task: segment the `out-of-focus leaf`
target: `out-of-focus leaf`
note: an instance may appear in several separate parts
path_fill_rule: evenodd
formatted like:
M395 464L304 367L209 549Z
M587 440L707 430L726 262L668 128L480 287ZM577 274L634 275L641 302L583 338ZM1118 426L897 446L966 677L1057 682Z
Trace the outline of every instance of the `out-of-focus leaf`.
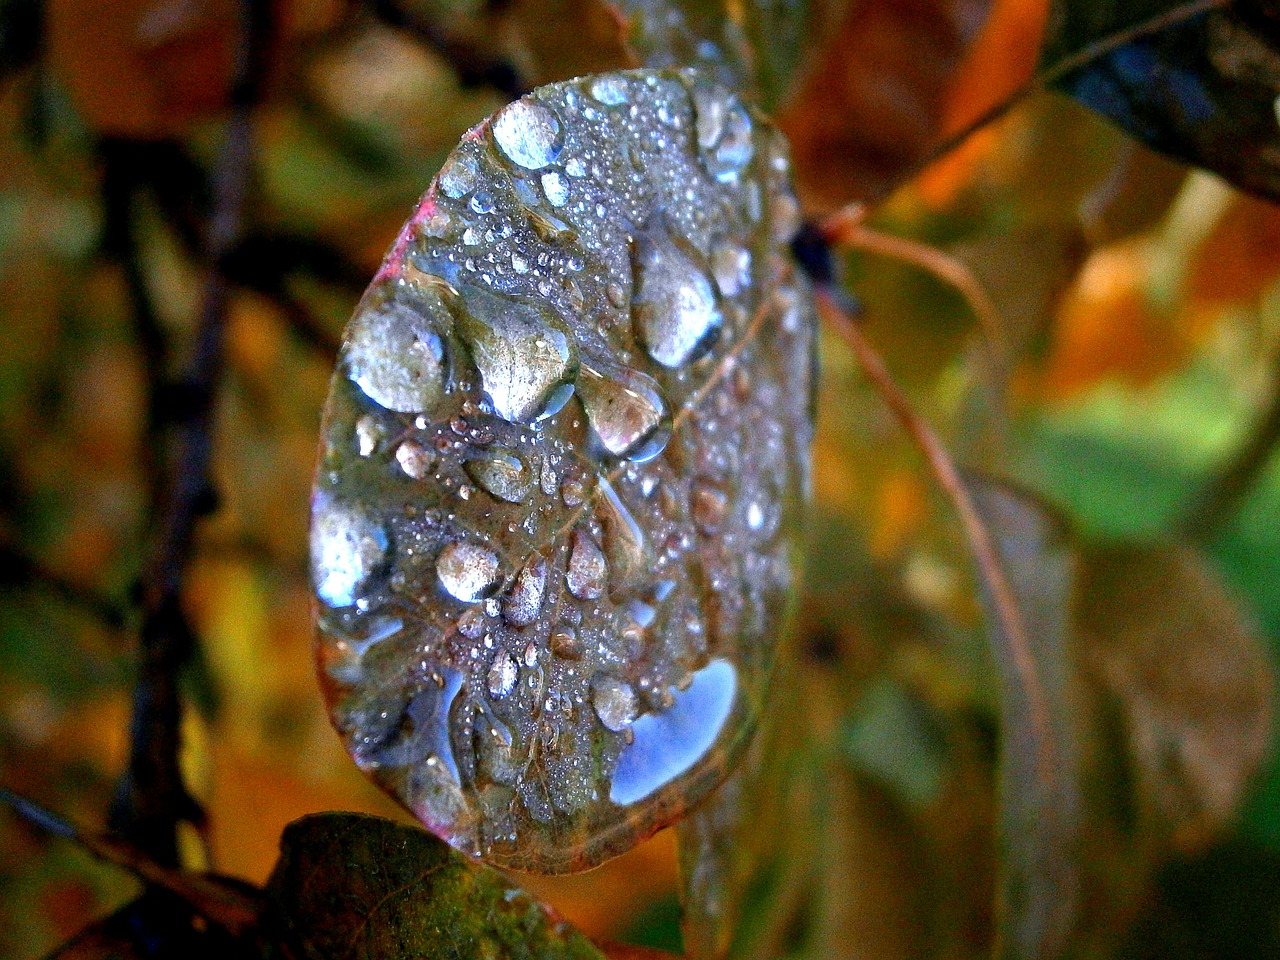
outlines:
M627 39L641 63L650 67L697 67L731 89L740 90L768 109L777 105L794 85L797 71L816 35L843 4L842 0L749 0L745 4L724 0L611 0L625 26Z
M922 704L900 684L884 679L871 685L861 694L851 717L842 730L841 747L856 769L910 809L927 806L937 798L944 776L945 752L939 729Z
M281 858L267 885L268 904L263 923L265 935L275 944L276 956L307 960L476 960L498 956L512 960L602 960L603 955L589 940L494 870L475 865L423 830L364 815L327 814L306 817L287 827L281 841Z
M149 893L137 898L107 917L88 926L74 938L49 955L48 960L165 960L180 957L184 960L258 960L260 955L254 944L231 937L219 928L203 923L181 904L166 896Z
M986 479L971 477L970 485L976 505L988 525L1015 598L1025 636L1016 637L999 626L992 631L991 648L1000 673L1002 747L999 781L998 869L996 915L999 956L1006 958L1051 958L1061 955L1074 924L1079 891L1080 768L1070 664L1070 598L1075 578L1075 557L1059 524L1031 496ZM994 614L995 599L990 584L981 584L990 623L1003 623Z
M1267 0L1239 0L1229 3L1112 0L1084 3L1056 1L1051 15L1041 66L1054 77L1054 84L1155 149L1215 172L1243 189L1280 201L1280 127L1276 105L1280 94L1280 8ZM1089 52L1114 40L1128 40L1093 57ZM1082 58L1088 62L1057 77L1063 66Z
M812 66L778 121L792 142L802 195L811 206L830 207L879 194L891 186L941 138L946 91L988 11L988 0L899 0L895 2L853 2L825 44L811 54Z
M1273 671L1255 630L1198 551L1188 546L1167 545L1144 548L1097 548L1086 552L1082 560L1080 601L1077 612L1081 661L1116 711L1128 751L1135 806L1144 822L1184 846L1201 844L1219 832L1234 815L1266 752L1273 714Z

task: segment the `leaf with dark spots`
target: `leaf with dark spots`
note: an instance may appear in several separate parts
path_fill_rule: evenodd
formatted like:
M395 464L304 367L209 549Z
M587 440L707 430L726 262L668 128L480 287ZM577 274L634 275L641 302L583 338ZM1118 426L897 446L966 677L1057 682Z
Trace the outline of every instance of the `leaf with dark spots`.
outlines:
M1280 201L1280 7L1266 0L1170 3L1159 0L1059 3L1055 4L1044 46L1042 68L1055 85L1155 149L1217 173L1241 189Z
M287 826L281 841L281 857L267 884L268 907L264 917L264 932L274 946L272 956L302 960L477 960L500 957L510 960L604 960L588 939L493 869L473 864L427 832L375 817L353 814L324 814L306 817Z
M992 630L991 649L999 670L1002 729L999 798L997 917L1000 956L1010 958L1052 958L1062 954L1074 925L1079 896L1079 837L1081 812L1078 738L1074 725L1070 654L1070 599L1076 574L1076 558L1059 523L1029 495L986 479L969 478L975 505L988 525L1018 606L1024 636L1017 639L1001 628ZM995 602L990 585L983 583L983 601L989 606ZM993 616L992 624L1007 621Z
M1256 631L1199 551L1183 544L1148 547L1094 548L1083 555L1077 615L1081 662L1090 681L1108 701L1110 709L1103 714L1118 717L1139 826L1173 838L1181 847L1200 846L1220 833L1234 815L1251 780L1264 759L1273 717L1273 668Z
M563 872L593 867L678 819L728 775L752 738L795 583L795 527L807 493L815 317L808 287L788 254L798 223L785 142L768 121L736 95L693 71L637 71L595 75L538 89L473 130L450 156L373 281L346 332L326 411L312 510L312 576L318 600L320 673L333 719L355 762L432 830L466 852L515 869Z

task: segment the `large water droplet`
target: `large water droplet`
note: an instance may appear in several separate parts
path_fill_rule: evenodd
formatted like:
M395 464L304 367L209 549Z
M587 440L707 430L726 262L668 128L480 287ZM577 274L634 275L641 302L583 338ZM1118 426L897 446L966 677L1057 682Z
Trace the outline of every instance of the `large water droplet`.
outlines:
M504 450L490 450L485 456L467 460L464 465L466 472L478 485L496 498L511 503L523 503L533 490L535 479L533 473L517 455Z
M437 460L435 453L429 448L414 440L408 439L399 444L396 450L395 456L398 463L405 474L414 479L421 480L426 479L435 467Z
M550 108L535 100L523 99L510 104L499 113L492 123L492 134L499 148L511 161L526 169L539 169L553 162L563 147L564 140L560 122Z
M387 532L364 511L352 505L333 503L327 495L318 494L314 502L310 545L312 572L317 595L330 606L341 607L355 603L363 586L382 565L388 546Z
M678 367L710 347L719 331L723 318L708 275L667 231L660 226L638 235L633 246L634 273L636 282L632 303L633 317L637 326L637 335L652 358L666 367Z
M613 106L624 103L627 98L627 85L625 79L615 74L604 74L592 80L589 88L591 96L599 102L606 105Z
M662 451L670 437L670 419L658 385L653 379L637 371L619 369L606 374L584 364L581 368L576 386L596 438L609 454L639 462L650 460Z
M747 287L750 282L750 254L745 248L731 241L727 241L718 245L713 251L711 257L712 270L720 291L726 296L733 296Z
M722 182L734 181L751 160L754 150L751 120L745 108L738 99L720 87L700 84L694 90L697 141L701 149L704 166L713 177Z
M732 710L737 686L737 672L728 661L716 660L694 673L686 689L669 688L672 706L660 711L648 713L633 722L631 742L621 752L610 790L610 801L620 805L627 805L645 798L694 766L713 746Z
M441 552L437 562L437 575L441 584L450 595L463 602L474 602L490 595L500 582L500 563L495 553L486 547L465 542L455 542L447 545Z
M350 377L370 399L388 409L400 412L413 413L430 410L445 394L445 347L438 330L450 323L448 311L433 293L424 293L422 313L402 301L391 301L362 312L353 320L344 349L346 366Z
M604 529L604 552L611 583L614 589L623 589L633 586L649 569L647 540L643 530L629 509L625 505L608 479L602 475L597 483L601 495L598 501L597 515Z
M415 766L425 761L456 783L461 782L449 735L449 716L451 707L462 686L463 674L442 664L439 668L443 676L443 686L429 686L415 694L409 701L397 721L397 729L386 745L371 750L365 759L378 766L390 767Z
M437 178L441 188L448 197L457 199L469 193L476 185L478 174L475 158L466 153L454 152L447 160Z
M503 614L506 620L516 626L526 626L536 620L541 610L545 594L549 566L547 560L541 555L535 555L517 576L510 592L504 599Z
M457 327L470 346L472 358L497 415L510 422L527 423L553 414L563 407L573 392L572 380L576 376L578 363L577 347L564 324L552 309L542 304L499 295L477 287L465 288Z
M564 176L557 172L552 171L542 175L541 180L542 189L548 203L556 207L563 206L569 199L569 189L568 182Z
M633 688L623 680L602 674L593 678L591 686L592 704L601 723L608 729L616 732L625 729L635 721L639 705L638 699Z
M594 600L602 596L605 589L607 574L606 560L603 552L588 532L578 526L573 532L573 543L566 573L566 582L569 590L575 597L585 600Z

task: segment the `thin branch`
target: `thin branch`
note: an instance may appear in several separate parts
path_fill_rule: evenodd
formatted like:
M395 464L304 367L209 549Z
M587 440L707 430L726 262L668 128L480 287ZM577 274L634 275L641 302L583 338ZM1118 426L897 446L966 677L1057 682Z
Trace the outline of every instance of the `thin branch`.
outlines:
M1203 541L1211 539L1236 513L1241 503L1254 488L1259 478L1272 461L1280 441L1280 362L1273 377L1271 397L1257 419L1249 435L1236 453L1217 474L1209 480L1196 498L1183 524L1184 531L1193 538Z
M86 834L53 812L26 798L0 786L0 800L33 825L51 834L71 841L101 860L123 868L150 886L165 890L179 898L207 919L236 937L246 935L257 925L261 908L260 901L237 882L184 872L157 863L142 850L126 842L107 836Z
M923 243L874 230L864 225L868 209L854 203L824 218L819 225L819 230L829 243L880 255L915 265L956 289L964 299L977 320L983 336L984 353L987 361L989 386L996 397L1003 393L1004 374L1009 357L1008 342L998 310L983 286L968 266L958 259Z
M180 379L163 405L169 455L156 510L157 522L153 542L142 571L139 597L143 615L138 679L135 688L129 767L113 806L112 823L151 859L165 866L178 866L177 826L182 822L203 823L202 813L184 785L179 759L182 703L177 676L196 640L183 610L181 597L197 521L211 509L215 500L210 471L215 396L224 365L224 344L229 288L224 262L240 235L252 159L252 111L259 98L273 18L268 0L241 0L241 39L232 94L232 111L213 175L212 211L205 240L206 284L193 350Z
M25 585L44 590L73 607L89 615L111 630L120 630L127 622L127 610L123 604L71 580L56 572L50 570L38 561L8 544L0 544L0 566L5 570L0 582Z
M994 540L946 448L928 423L917 413L864 333L838 289L826 287L818 289L818 298L837 333L847 342L867 377L925 460L939 485L955 510L977 569L990 594L994 626L1005 638L1014 671L1027 699L1037 750L1037 776L1047 784L1056 777L1059 760L1053 737L1046 692L1032 650L1029 632Z

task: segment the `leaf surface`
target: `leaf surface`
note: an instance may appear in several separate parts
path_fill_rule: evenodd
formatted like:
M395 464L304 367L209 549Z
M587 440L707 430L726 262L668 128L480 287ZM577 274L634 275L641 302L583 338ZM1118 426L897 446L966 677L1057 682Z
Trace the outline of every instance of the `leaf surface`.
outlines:
M1172 3L1153 0L1070 3L1059 0L1053 5L1041 63L1058 87L1157 150L1213 171L1242 189L1280 201L1280 9L1265 0Z
M808 489L813 323L811 297L785 251L797 223L783 138L727 90L692 72L643 71L601 75L539 89L472 131L452 154L388 257L348 328L328 404L313 500L312 565L320 612L319 669L333 718L355 761L433 830L460 848L505 866L555 872L592 867L680 816L726 776L745 746L758 713L795 577L793 528Z
M306 817L287 826L282 838L280 859L268 883L269 907L263 922L280 956L304 960L465 960L499 956L513 960L602 960L603 955L586 937L493 869L474 866L431 834L369 815L325 814Z

